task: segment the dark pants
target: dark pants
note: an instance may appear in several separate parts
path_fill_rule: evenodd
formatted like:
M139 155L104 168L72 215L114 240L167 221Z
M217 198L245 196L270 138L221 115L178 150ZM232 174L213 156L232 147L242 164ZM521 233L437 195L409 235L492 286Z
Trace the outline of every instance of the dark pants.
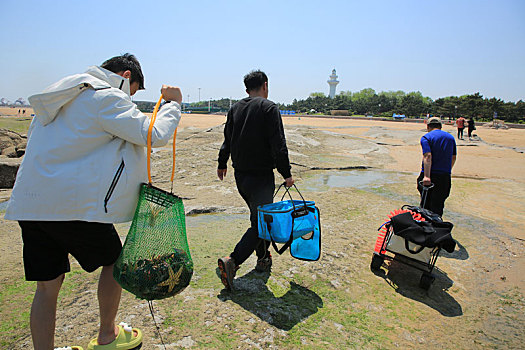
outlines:
M441 216L443 215L444 204L450 193L451 185L451 174L433 174L431 173L430 177L434 187L428 190L426 198L426 202L424 208L429 210ZM421 173L417 180L418 191L422 194L423 187L419 183L423 178L425 174Z
M457 130L458 129L457 135L458 139L464 138L463 137L463 132L464 128L459 128L458 126Z
M273 196L275 189L275 182L273 170L261 173L250 173L235 171L235 178L238 190L240 194L247 204L250 210L250 219L251 225L237 244L234 250L230 255L237 265L241 265L255 250L258 258L263 258L269 255L269 243L263 240L258 237L258 228L257 207L261 205L268 204L273 202Z

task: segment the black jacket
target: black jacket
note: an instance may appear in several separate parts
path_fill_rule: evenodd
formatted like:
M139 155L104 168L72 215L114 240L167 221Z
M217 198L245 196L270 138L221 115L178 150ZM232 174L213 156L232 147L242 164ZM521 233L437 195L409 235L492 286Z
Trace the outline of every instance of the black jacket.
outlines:
M226 169L229 156L231 155L233 167L238 171L251 172L270 171L275 167L284 178L291 177L290 166L281 115L276 104L262 97L248 97L234 104L228 113L224 133L224 141L219 152L218 169Z

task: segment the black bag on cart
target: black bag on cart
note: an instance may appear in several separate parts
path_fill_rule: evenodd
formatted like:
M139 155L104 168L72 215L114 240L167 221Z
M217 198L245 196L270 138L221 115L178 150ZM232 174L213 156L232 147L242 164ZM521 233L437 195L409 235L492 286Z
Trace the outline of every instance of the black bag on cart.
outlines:
M411 213L405 212L392 217L391 221L394 233L394 234L404 238L405 240L405 247L410 253L417 254L425 247L430 248L439 247L444 249L451 254L455 250L456 243L452 237L451 232L453 224L449 222L425 221L415 221ZM414 243L420 246L416 251L410 250L408 242Z

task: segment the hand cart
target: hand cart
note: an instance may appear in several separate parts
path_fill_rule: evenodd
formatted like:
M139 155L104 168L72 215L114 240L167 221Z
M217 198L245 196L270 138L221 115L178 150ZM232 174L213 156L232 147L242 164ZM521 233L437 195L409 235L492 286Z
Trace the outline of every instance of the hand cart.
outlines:
M411 266L423 272L419 284L421 288L428 290L436 278L432 274L432 273L441 248L437 247L430 248L417 245L395 234L391 220L387 220L378 230L379 232L376 242L370 267L372 271L378 271L381 267L385 259L391 260L395 259L403 264ZM441 217L425 209L421 210L425 205L428 191L434 185L425 186L420 182L422 187L420 207L405 205L400 209L393 211L388 215L389 219L400 214L410 212L415 221L437 221L442 222Z

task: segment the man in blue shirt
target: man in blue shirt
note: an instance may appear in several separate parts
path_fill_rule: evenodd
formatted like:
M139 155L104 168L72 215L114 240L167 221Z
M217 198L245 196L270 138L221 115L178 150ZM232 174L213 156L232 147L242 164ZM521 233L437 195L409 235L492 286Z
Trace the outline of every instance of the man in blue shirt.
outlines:
M431 117L428 121L427 128L428 133L421 138L421 142L423 156L421 172L417 180L419 193L424 188L420 185L427 186L434 185L428 192L424 208L428 209L441 216L443 213L444 203L450 193L451 183L451 172L456 160L456 145L454 137L449 133L442 131L442 124L440 118L436 117Z

